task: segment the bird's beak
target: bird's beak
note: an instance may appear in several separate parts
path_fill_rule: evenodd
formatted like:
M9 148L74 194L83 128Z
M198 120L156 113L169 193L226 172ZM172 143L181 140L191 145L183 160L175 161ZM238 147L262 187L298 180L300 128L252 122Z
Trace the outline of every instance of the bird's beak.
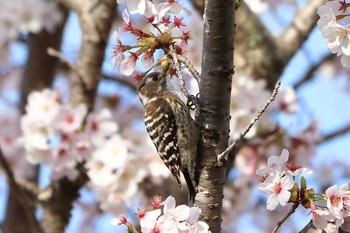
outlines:
M144 76L138 85L137 88L137 92L141 91L139 90L144 86L146 79L146 75L145 78Z

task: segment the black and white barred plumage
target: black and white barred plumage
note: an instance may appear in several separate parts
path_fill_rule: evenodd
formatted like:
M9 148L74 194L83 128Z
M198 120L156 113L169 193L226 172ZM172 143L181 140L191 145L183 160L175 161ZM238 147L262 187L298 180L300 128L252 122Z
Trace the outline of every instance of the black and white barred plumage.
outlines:
M198 132L194 121L191 117L187 106L176 93L171 90L170 84L166 77L160 73L154 72L143 78L138 87L138 94L140 99L144 106L144 120L148 133L154 144L160 156L164 163L169 169L181 188L180 171L183 173L189 190L190 201L193 202L196 194L195 170L196 152L198 137Z

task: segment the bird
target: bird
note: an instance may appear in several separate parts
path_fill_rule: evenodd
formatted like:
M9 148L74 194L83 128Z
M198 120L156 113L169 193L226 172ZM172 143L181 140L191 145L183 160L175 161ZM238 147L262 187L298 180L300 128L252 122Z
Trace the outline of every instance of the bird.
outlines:
M174 91L174 87L167 76L166 72L153 72L142 78L137 88L138 96L144 107L144 122L149 135L155 146L160 157L171 172L181 189L182 184L180 178L180 171L182 172L189 190L189 202L193 204L196 196L197 178L196 161L198 137L198 128L196 123L192 118L189 110L187 106L181 99L179 95Z

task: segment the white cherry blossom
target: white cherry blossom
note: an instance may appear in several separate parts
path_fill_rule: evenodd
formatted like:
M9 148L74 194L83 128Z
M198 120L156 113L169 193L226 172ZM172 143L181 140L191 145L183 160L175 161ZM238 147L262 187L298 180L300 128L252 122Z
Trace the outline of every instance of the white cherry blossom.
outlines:
M269 194L269 197L267 201L267 209L270 210L274 210L278 205L279 204L283 206L285 206L289 200L291 193L288 191L293 187L294 183L294 182L289 176L285 176L281 177L279 173L276 171L271 182L267 183L266 183L265 187L259 187L260 190L266 194Z

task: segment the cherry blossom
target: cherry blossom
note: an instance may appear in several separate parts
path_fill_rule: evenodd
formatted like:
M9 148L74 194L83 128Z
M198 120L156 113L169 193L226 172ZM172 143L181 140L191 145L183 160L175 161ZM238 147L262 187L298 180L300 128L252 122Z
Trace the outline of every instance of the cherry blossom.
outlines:
M341 8L340 7L340 4L336 1L331 1L326 4L319 7L317 12L320 17L320 18L317 23L320 30L321 30L325 27L330 23L334 23L336 22L336 18L335 14L337 13L337 9Z
M40 125L46 126L51 125L58 115L61 106L59 102L59 98L57 93L49 89L45 89L41 91L35 91L31 93L28 97L28 102L25 108L30 122L32 120L36 122Z
M152 17L150 16L155 15L158 13L155 6L153 2L149 0L117 0L117 3L120 4L126 2L127 9L129 10L131 14L135 14L137 13L145 16L146 17Z
M111 222L112 225L116 225L126 224L130 223L128 222L126 217L122 215L121 215L117 217L112 219Z
M268 158L267 165L271 170L271 171L275 171L275 170L279 172L280 174L285 168L286 163L288 160L289 156L289 152L287 149L283 149L280 156L271 156Z
M154 55L153 57L154 51L150 50L149 50L142 56L141 60L143 67L145 67L147 69L151 68L153 66L154 62Z
M270 177L272 177L277 173L283 175L285 174L286 169L286 162L288 161L289 155L289 151L285 149L283 149L280 156L270 156L268 159L266 168L258 168L256 172L259 177L259 178L262 183L267 182L267 177L269 182L270 180L271 182Z
M112 115L110 111L108 109L104 109L101 111L102 112L89 114L87 118L86 128L86 132L89 136L93 145L98 146L102 144L106 141L106 139L112 135L118 130L118 125L117 127L116 123L111 120Z
M58 179L65 176L73 181L79 174L76 168L77 164L85 161L91 157L91 154L95 148L102 145L113 135L117 138L116 132L118 128L115 122L111 121L111 113L105 109L97 113L92 113L87 116L87 107L83 104L75 106L63 103L58 93L48 89L40 91L35 91L28 96L28 103L26 107L26 112L21 119L21 127L23 135L19 141L25 148L27 160L33 164L44 163L52 168L52 179ZM115 145L120 145L121 138ZM135 186L131 185L129 187L135 190Z
M140 212L136 215L139 217L140 221L141 230L142 232L146 232L150 230L154 229L155 226L157 222L158 217L161 215L161 210L159 209L154 209L156 210L148 211L148 212L144 210L138 211Z
M309 169L302 167L301 166L294 163L295 162L290 162L292 163L286 165L286 166L288 169L287 173L288 172L291 176L296 176L300 173L309 174L313 173L313 171Z
M117 185L117 181L126 168L128 157L128 152L121 139L119 135L115 135L102 146L96 149L92 156L92 159L86 164L87 172L92 184L99 189L103 189Z
M241 149L236 156L235 161L235 165L242 174L250 176L250 175L255 174L255 172L257 169L259 156L257 152L254 148L249 147L245 147Z
M297 96L295 90L291 87L287 87L280 90L278 95L277 95L276 99L272 104L271 108L277 108L279 111L290 114L296 113L298 111L298 107Z
M318 27L326 41L327 45L331 52L337 54L338 56L342 56L341 61L342 65L346 67L350 66L349 59L346 57L350 56L350 31L347 26L348 22L348 15L349 13L347 7L342 12L342 6L339 1L330 1L324 5L320 6L317 13L319 14L320 18L318 21Z
M183 17L177 15L171 16L165 14L186 11L188 10L177 2L172 0L158 5L158 9L162 12L158 13L152 1L127 1L128 10L123 10L122 15L124 23L123 31L130 33L136 37L137 43L133 46L123 45L119 38L119 33L115 32L113 36L116 42L116 46L112 50L112 68L117 65L120 69L121 73L127 76L133 75L136 72L137 62L141 57L141 64L149 71L153 68L156 70L160 68L163 69L175 69L174 67L162 66L165 63L174 66L174 65L170 58L165 55L169 52L171 46L174 46L175 52L182 55L187 51L185 47L191 36L189 31L184 31L185 23ZM129 13L138 13L144 16L146 24L149 28L145 30L132 25ZM159 50L163 52L163 55L156 61L154 61L154 54ZM129 55L125 57L124 52L127 52ZM117 1L121 3L125 1Z
M209 227L206 223L202 221L198 221L198 219L201 213L201 209L200 209L196 207L191 207L189 211L189 216L186 220L186 225L189 229L188 233L193 233L197 232L199 233L204 232L202 233L209 232Z
M128 57L121 61L120 66L121 73L127 76L128 76L132 75L135 71L136 65L136 63L138 59L138 54L134 52L130 52L130 55Z
M14 1L1 1L1 6L2 12L0 16L0 48L2 48L1 54L6 57L1 57L1 61L6 61L9 42L19 36L20 33L37 33L44 29L50 31L48 32L53 32L58 24L62 21L63 17L62 12L56 7L58 7L57 3L53 1L37 0L18 0Z
M332 217L329 212L329 211L325 209L319 208L313 203L312 203L310 208L311 208L312 217L313 223L318 229L323 229L327 227L328 221L332 219Z
M176 14L180 14L182 10L188 14L192 13L191 12L181 4L178 2L174 0L168 0L168 1L161 3L158 5L157 5L156 9L158 10L158 14L159 18L161 18L167 14L169 12L175 13Z
M57 127L58 131L60 131L66 133L71 133L80 129L82 125L84 119L86 115L88 110L86 106L87 105L81 104L75 107L74 107L70 105L66 105L64 106L60 109L60 113L57 118L56 121L55 127Z
M344 184L338 189L337 185L334 185L327 189L325 193L327 198L327 206L329 210L330 213L336 218L341 219L346 216L349 216L349 211L344 204L344 200L348 200L350 196L350 193L348 184Z
M285 176L281 177L277 170L276 171L271 182L272 183L266 183L265 187L259 187L260 190L265 193L270 195L267 201L267 209L270 210L274 210L277 206L279 204L283 206L285 206L289 200L291 193L288 191L293 187L294 183L294 182L289 176Z
M139 209L137 215L140 221L141 231L143 233L167 232L171 232L178 233L176 232L187 233L210 233L208 225L204 222L198 221L201 211L198 207L190 207L186 205L182 205L176 206L175 198L170 196L163 202L159 204L163 206L162 212L160 209L156 209L149 211L143 209ZM114 225L122 225L120 224L128 225L126 218L121 215L110 222ZM156 197L158 203L159 199L160 198Z
M13 171L16 178L22 178L28 177L34 174L34 170L30 168L28 161L24 158L24 151L23 144L19 143L18 139L21 135L20 125L20 121L19 116L15 113L11 112L7 112L0 115L0 123L1 127L0 134L0 146L3 154L6 158L10 166ZM0 174L2 169L0 168Z
M122 44L122 43L119 38L120 30L117 32L118 31L114 31L113 36L114 41L115 39L116 44L113 48L112 53L112 58L111 62L112 64L111 69L117 65L118 64L125 59L125 55L122 53L124 52L123 49L124 48Z

